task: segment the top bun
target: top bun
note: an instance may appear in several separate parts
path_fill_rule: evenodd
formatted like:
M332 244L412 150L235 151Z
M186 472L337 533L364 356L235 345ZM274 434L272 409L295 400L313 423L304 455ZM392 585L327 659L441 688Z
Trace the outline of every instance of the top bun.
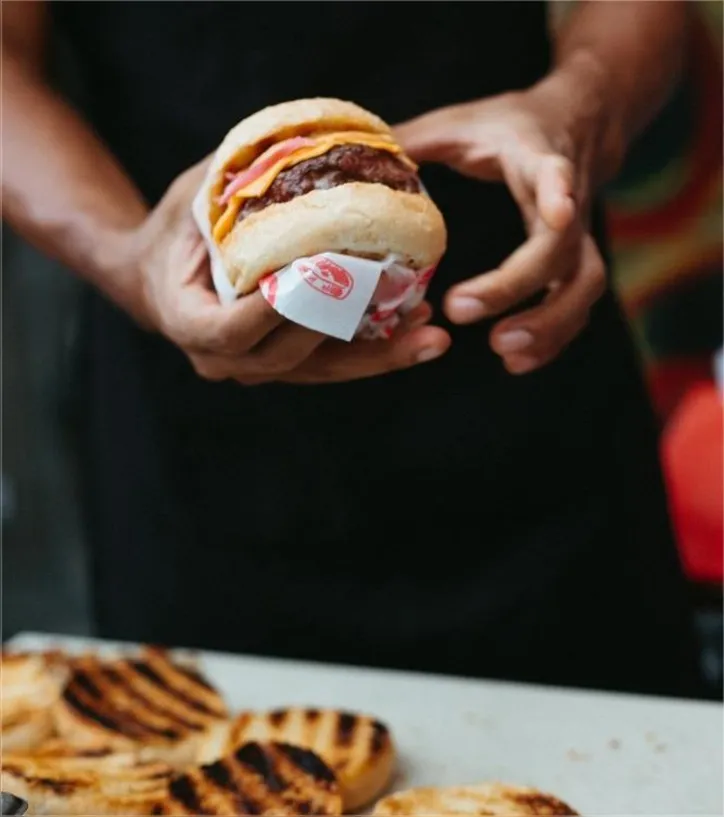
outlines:
M353 103L333 98L313 98L290 101L266 107L243 120L228 133L217 150L212 166L213 171L223 171L231 162L240 169L250 164L269 144L263 144L270 141L277 142L294 136L323 131L351 130L391 135L391 129L382 119Z
M347 182L335 187L314 190L279 203L272 203L236 222L217 245L229 280L239 294L251 293L263 276L285 266L296 258L327 252L335 252L373 259L382 259L393 253L409 267L420 270L436 265L446 249L447 236L443 216L425 192L403 192L375 182ZM242 171L274 144L296 136L311 136L340 131L378 134L394 141L392 128L379 117L354 103L333 98L314 98L290 101L267 107L241 121L226 136L211 161L202 194L206 202L206 215L212 228L225 208L217 200L228 182L227 172Z

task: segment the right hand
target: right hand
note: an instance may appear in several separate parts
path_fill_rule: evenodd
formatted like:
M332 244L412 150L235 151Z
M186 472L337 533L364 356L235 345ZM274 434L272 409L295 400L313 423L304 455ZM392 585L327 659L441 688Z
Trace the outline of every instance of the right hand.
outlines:
M432 315L430 306L424 303L408 315L390 340L341 342L286 320L270 306L258 291L238 299L233 304L221 304L213 288L205 245L191 214L191 203L203 179L207 160L190 169L175 180L160 203L136 232L133 241L133 262L140 274L144 305L143 312L151 327L164 335L185 352L197 373L205 379L216 381L231 379L246 385L268 382L317 383L345 381L375 376L412 366L440 356L449 348L451 338L443 329L425 325Z

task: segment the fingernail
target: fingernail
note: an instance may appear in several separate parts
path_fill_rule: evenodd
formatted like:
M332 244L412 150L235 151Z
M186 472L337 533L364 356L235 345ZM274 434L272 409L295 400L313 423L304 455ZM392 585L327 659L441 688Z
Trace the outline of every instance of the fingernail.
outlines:
M538 360L535 358L524 356L520 356L506 362L506 366L509 372L513 374L523 374L532 371L538 367Z
M429 347L421 350L417 355L416 360L418 363L422 363L430 361L438 357L442 354L442 350L438 348L434 347Z
M485 305L478 299L468 296L458 296L450 300L449 310L454 313L454 320L462 322L472 322L485 316Z
M515 329L500 334L495 340L495 347L498 352L504 354L521 351L530 345L533 339L533 335L529 331L522 329Z

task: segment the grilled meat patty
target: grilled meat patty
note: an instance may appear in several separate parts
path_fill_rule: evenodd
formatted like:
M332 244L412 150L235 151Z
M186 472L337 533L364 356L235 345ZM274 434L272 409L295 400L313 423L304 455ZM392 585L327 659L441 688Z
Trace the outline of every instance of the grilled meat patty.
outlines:
M421 190L418 174L413 169L390 152L363 145L339 145L324 154L298 163L280 172L265 194L259 197L248 199L242 207L237 217L237 222L273 204L285 202L314 190L323 190L353 182L379 183L396 190L418 194Z

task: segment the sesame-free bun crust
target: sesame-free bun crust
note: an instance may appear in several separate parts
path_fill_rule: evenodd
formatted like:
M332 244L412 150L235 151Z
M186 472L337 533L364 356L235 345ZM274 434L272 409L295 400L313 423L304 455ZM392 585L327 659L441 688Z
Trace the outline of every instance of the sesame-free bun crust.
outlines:
M552 795L533 788L494 783L487 783L478 785L450 787L426 787L406 790L385 797L377 803L372 813L376 817L438 817L442 815L488 815L495 817L558 817L578 814L570 806Z
M220 251L229 279L239 294L246 294L254 290L262 277L283 267L296 259L324 252L333 252L381 260L392 253L401 257L402 263L414 269L424 269L438 263L446 248L446 227L441 213L426 195L396 191L381 184L354 182L323 190L316 190L283 203L271 205L237 223L221 244Z
M296 135L301 135L322 131L350 130L377 133L391 134L391 129L383 120L354 103L332 98L314 98L296 100L267 107L246 118L229 131L217 151L213 164L214 170L222 170L233 160L235 166L242 168L250 163L259 152L259 146L271 140L277 142Z

